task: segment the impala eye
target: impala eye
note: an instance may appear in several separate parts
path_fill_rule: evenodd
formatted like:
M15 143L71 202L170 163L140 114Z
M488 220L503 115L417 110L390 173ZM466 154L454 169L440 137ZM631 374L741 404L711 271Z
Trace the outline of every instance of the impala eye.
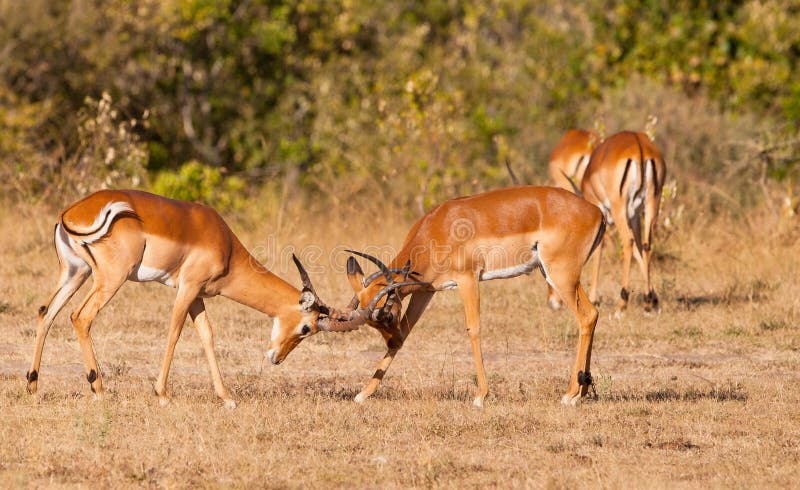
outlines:
M301 330L301 335L306 335L310 333L310 326L306 324L305 326L304 324Z

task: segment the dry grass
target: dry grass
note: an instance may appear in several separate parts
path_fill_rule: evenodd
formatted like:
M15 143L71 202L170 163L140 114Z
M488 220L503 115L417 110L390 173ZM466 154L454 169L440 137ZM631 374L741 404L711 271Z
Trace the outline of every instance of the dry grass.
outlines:
M599 399L570 409L559 404L575 350L576 326L571 314L548 311L540 277L490 282L482 286L484 342L491 391L484 411L472 408L473 367L456 293L440 293L396 360L376 396L363 406L351 402L384 352L379 334L369 329L345 335L318 335L300 345L280 367L272 367L263 358L271 321L223 298L208 302L225 381L241 405L230 412L214 396L199 339L189 324L177 348L169 385L173 403L162 409L151 391L166 340L166 324L174 292L164 286L128 284L100 315L92 332L108 395L104 402L93 402L84 376L78 344L64 313L53 327L45 349L38 400L26 395L24 377L33 345L36 311L54 286L56 260L49 243L53 214L29 209L0 218L0 479L6 486L307 487L791 487L800 479L800 395L796 389L800 367L797 236L795 225L781 226L767 212L749 218L759 226L696 215L658 247L657 284L665 310L657 317L645 317L637 305L620 321L610 316L619 278L617 257L607 252L601 289L605 298L596 335L592 368ZM275 246L319 244L323 247L399 244L408 221L382 222L381 241L371 242L357 222L338 229L353 213L343 205L324 220L302 221L302 209L269 209L265 220L243 219L236 228L251 248L265 243L272 230ZM329 271L312 273L324 298L341 305L349 298L344 276ZM287 267L281 274L298 284L296 273ZM634 273L634 290L642 285Z

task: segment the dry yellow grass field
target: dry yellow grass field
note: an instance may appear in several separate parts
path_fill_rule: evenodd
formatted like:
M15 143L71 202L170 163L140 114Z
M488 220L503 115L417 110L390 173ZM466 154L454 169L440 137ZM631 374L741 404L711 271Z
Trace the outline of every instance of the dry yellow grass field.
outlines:
M672 230L660 230L656 243L655 284L664 305L660 315L648 317L636 302L620 320L611 314L619 289L619 255L609 246L604 258L601 309L592 356L597 398L570 409L559 404L575 352L577 325L571 314L546 308L544 282L538 275L482 284L483 343L491 390L483 411L472 407L473 363L457 292L439 293L398 356L375 396L362 406L352 402L385 351L379 333L367 327L350 334L319 334L303 342L279 367L264 360L272 320L220 297L207 302L224 378L240 406L228 411L214 394L200 340L189 322L179 341L168 387L173 403L161 408L151 389L162 358L174 290L157 284L127 283L96 319L92 333L107 392L105 401L93 402L68 314L84 288L58 318L46 343L37 398L27 395L24 377L32 352L37 310L55 286L57 268L50 234L57 213L31 208L2 211L0 228L0 482L9 487L472 487L637 488L690 487L793 487L800 479L800 356L797 228L764 209L736 219L699 215ZM344 306L351 294L343 272L331 268L328 252L334 248L399 245L413 217L398 212L376 225L344 205L311 219L299 207L279 210L270 205L230 224L260 259L272 259L287 247L319 246L326 254L304 259L323 299ZM286 259L274 270L297 286L300 281ZM633 294L641 293L641 278L633 270Z

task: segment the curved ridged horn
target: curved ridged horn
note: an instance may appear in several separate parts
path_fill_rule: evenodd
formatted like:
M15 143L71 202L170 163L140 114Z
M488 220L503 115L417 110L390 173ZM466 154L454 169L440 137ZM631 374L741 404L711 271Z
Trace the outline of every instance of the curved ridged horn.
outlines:
M396 283L388 285L379 291L372 299L366 309L368 317L371 317L378 303L382 297L401 287L416 285L417 286L424 286L427 288L433 288L432 284L428 282L414 281L403 281L405 282Z
M422 276L422 274L416 271L406 269L405 265L403 269L391 268L390 267L389 272L393 274L402 274L405 281L408 277L417 276ZM363 281L365 287L372 283L375 279L383 275L383 271L379 271L373 273L365 278ZM406 266L410 265L408 262Z
M403 281L407 280L411 272L411 261L409 258L406 263L402 269L401 272L403 275Z
M371 255L356 251L347 249L346 251L362 257L374 263L379 268L381 272L387 280L391 283L392 281L391 271L389 269L384 263L375 257Z
M331 316L319 319L317 323L318 330L332 332L346 332L359 329L366 321L368 316L366 310L353 310L346 316L339 312L335 312L339 318L335 318Z
M304 289L307 289L313 293L315 297L317 296L308 274L304 267L293 252L292 258L299 272L301 279L302 284Z
M314 297L314 305L319 312L326 315L330 313L331 309L320 299L315 290L307 272L304 267L295 254L292 254L292 258L299 272L304 290L308 290Z

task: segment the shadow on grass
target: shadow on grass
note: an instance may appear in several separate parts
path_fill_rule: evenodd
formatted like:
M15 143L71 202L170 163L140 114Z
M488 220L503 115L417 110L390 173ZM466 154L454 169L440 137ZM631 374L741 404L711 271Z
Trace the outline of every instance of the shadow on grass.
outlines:
M714 306L721 305L725 306L748 303L758 303L766 300L768 296L768 292L776 286L760 281L755 281L745 285L733 285L719 292L696 295L679 295L674 298L675 303L687 310L692 311L701 306Z
M724 402L732 401L737 402L746 402L749 396L748 392L739 384L730 384L725 386L718 386L701 389L692 387L681 390L670 388L663 388L642 392L625 391L601 396L599 401L625 402L636 401L644 401L656 403L667 402L695 402L705 400Z

